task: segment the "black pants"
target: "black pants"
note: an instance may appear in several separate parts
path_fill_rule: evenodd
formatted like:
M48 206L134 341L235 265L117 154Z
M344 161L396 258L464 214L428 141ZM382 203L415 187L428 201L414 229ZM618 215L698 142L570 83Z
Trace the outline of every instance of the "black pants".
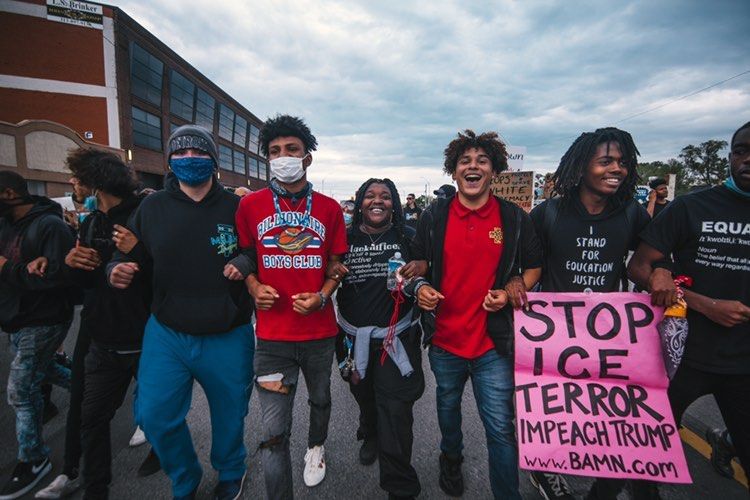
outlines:
M108 487L111 481L111 453L110 422L123 401L131 381L136 376L140 354L119 354L102 349L93 342L85 361L85 388L82 407L81 424L81 442L83 454L83 475L85 491L84 499L106 499L108 495Z
M700 397L709 394L713 394L738 454L739 459L746 475L750 478L750 374L738 375L719 374L707 372L688 366L683 363L679 368L670 384L668 394L675 420L679 424L684 413L691 404Z
M91 340L88 332L83 325L79 329L73 353L72 360L70 388L70 402L66 421L65 436L65 446L63 472L71 478L77 477L81 458L81 409L84 391L84 362L89 350Z
M380 473L380 486L390 494L398 496L417 496L422 489L416 472L411 463L413 439L413 404L423 393L425 387L422 366L420 343L417 335L404 334L401 338L414 370L410 377L403 377L395 364L388 355L381 366L382 341L371 341L369 361L365 379L356 384L349 383L350 390L359 405L360 413L360 424L357 435L358 439L377 436Z

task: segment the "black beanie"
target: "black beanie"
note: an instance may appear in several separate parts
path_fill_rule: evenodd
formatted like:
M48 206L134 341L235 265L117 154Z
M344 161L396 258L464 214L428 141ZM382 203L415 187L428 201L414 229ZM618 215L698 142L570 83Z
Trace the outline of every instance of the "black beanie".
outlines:
M219 161L217 148L212 136L206 129L197 125L189 124L178 127L170 136L168 142L168 159L178 150L191 148L200 150L206 152L213 160L218 169Z

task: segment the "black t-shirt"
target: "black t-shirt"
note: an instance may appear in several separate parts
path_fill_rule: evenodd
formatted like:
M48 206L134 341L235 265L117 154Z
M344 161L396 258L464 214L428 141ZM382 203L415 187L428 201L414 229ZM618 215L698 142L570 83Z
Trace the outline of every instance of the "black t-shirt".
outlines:
M358 327L372 325L384 327L388 326L394 310L395 302L386 286L388 261L397 252L401 252L402 260L409 262L409 253L408 244L400 238L394 226L381 235L369 235L363 232L357 227L352 227L347 232L349 251L345 257L344 262L349 271L337 293L338 313L351 324ZM399 320L412 309L412 300L405 296L405 302L400 305ZM413 233L408 226L406 238L413 237Z
M600 214L590 215L576 196L568 204L563 204L561 199L548 200L534 208L530 214L544 251L542 290L550 292L611 292L620 290L621 278L624 274L623 260L629 251L637 245L638 235L648 223L650 219L645 209L633 200L618 208L608 207ZM557 214L552 221L545 222L547 207L550 202L557 204ZM635 207L627 209L628 205Z
M643 241L667 256L671 253L680 272L694 279L691 290L714 299L738 300L746 305L750 305L750 201L722 186L678 197L662 213L641 235ZM731 328L722 327L696 311L688 310L689 331L683 362L696 368L715 373L734 374L750 374L750 323L746 322Z
M670 201L666 201L666 203L662 204L658 203L658 202L654 204L654 212L652 216L652 218L654 218L669 205ZM643 206L646 210L648 207L648 201L647 201L643 203Z
M406 225L416 230L417 223L420 216L422 212L422 209L415 205L415 208L411 209L408 205L404 205L403 209L405 221Z

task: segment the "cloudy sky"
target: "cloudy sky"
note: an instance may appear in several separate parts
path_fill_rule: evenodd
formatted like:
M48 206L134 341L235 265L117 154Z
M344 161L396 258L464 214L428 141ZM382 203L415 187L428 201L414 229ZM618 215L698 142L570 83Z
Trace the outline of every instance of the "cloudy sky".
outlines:
M318 189L342 199L368 178L389 176L401 190L423 193L428 182L431 190L451 179L442 174L442 151L459 129L497 130L508 144L528 147L524 168L540 171L553 170L570 143L583 131L614 124L632 133L645 161L675 158L683 146L713 138L728 140L734 130L750 119L750 1L507 1L371 1L118 0L112 1L263 120L279 112L304 116L320 144L308 176ZM731 80L678 101L673 101L740 74Z

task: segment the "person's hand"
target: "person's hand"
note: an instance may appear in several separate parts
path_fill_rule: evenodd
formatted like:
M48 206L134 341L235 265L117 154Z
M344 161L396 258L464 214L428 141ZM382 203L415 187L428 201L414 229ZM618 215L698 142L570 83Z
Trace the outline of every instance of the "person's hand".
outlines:
M245 277L242 274L234 265L227 263L223 270L223 275L228 279L234 281L239 281L244 280Z
M135 275L135 273L139 271L139 267L137 263L131 262L117 264L111 271L109 281L112 286L119 289L125 289L129 287Z
M709 303L705 309L704 314L712 321L724 327L732 327L750 320L750 308L738 301L732 300L718 300L709 299Z
M528 302L526 294L526 287L523 278L519 276L515 276L506 283L504 290L506 292L508 301L510 302L513 308L518 309L522 307L528 309Z
M35 275L40 277L44 277L48 266L48 260L45 256L40 256L33 260L27 264L27 271L29 275Z
M483 309L489 312L496 312L503 308L507 304L509 299L509 295L506 290L489 290L487 295L485 297L482 305Z
M68 225L72 227L77 230L79 227L79 220L77 212L68 210L64 210L64 219Z
M327 266L325 275L327 279L332 279L336 281L340 281L349 271L347 267L343 263L339 261L329 261Z
M305 292L297 294L291 296L293 303L293 310L298 313L303 315L307 315L317 310L321 309L321 296L317 293Z
M651 296L651 303L655 306L660 306L669 307L677 302L677 289L673 279L672 274L669 270L662 268L655 268L649 276L648 286Z
M123 226L116 224L113 227L112 239L119 251L125 254L129 254L139 241L137 237L130 230Z
M412 260L400 268L398 272L405 280L408 280L420 276L425 276L427 272L428 265L426 260Z
M271 286L260 283L256 283L248 289L255 302L257 310L270 310L279 296L278 292Z
M657 194L655 190L650 190L647 201L649 203L655 202L656 198L657 198Z
M429 311L434 310L437 306L440 300L445 298L445 297L429 285L422 285L418 291L417 298L418 306L423 309Z
M92 271L102 264L99 254L95 249L81 246L76 243L76 246L70 250L65 259L65 264L69 267L77 269L81 269L87 271Z

